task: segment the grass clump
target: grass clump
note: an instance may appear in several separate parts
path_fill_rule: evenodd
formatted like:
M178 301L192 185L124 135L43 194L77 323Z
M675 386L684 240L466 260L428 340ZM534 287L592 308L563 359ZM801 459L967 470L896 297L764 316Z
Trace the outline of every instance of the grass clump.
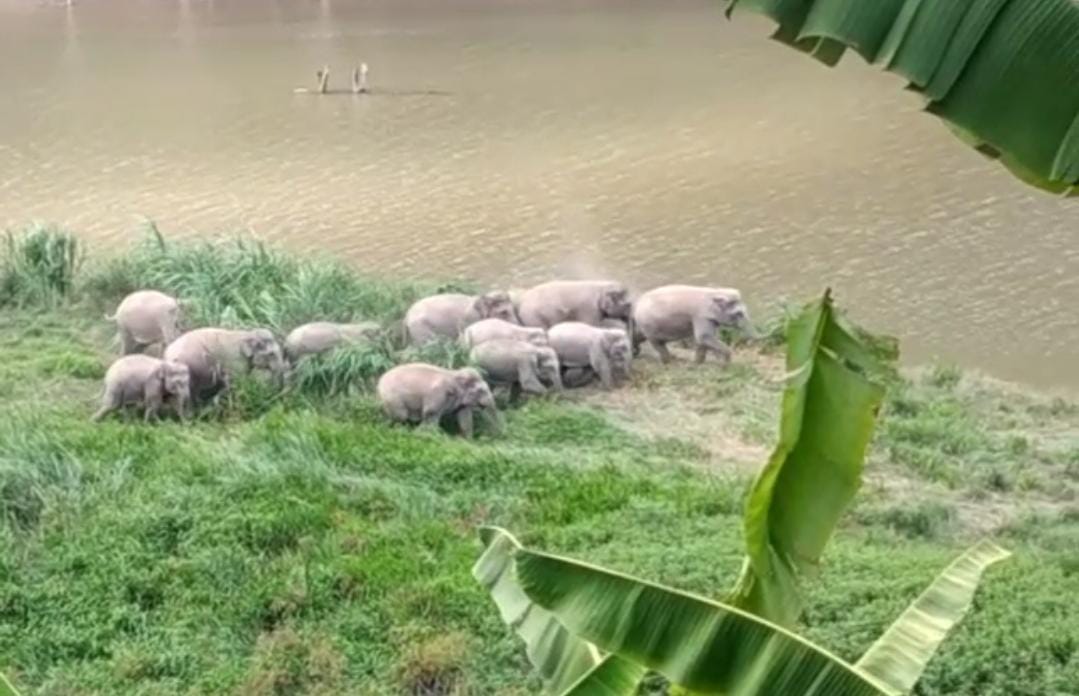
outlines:
M54 307L64 300L71 294L82 259L80 248L77 240L71 233L54 226L36 224L21 232L8 231L4 238L3 255L0 259L0 306L9 305L19 307Z
M395 364L395 356L386 341L343 346L323 354L306 356L295 365L289 377L290 389L304 395L315 397L338 396L356 392L370 392L377 378Z
M152 288L174 295L184 302L185 317L192 326L267 327L281 334L312 320L347 322L365 319L388 323L402 316L406 308L428 289L420 284L392 283L361 277L335 261L292 258L259 242L242 238L227 242L174 244L166 240L151 222L144 240L129 254L105 264L86 279L86 293L103 305L112 304L135 289Z

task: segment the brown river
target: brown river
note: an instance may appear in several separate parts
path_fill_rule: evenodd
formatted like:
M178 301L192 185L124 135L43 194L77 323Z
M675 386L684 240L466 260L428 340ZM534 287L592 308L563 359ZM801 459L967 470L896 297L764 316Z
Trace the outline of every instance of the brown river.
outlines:
M132 242L147 217L173 238L247 232L292 250L333 254L362 269L388 275L456 277L514 286L554 276L618 276L639 289L674 281L738 286L760 311L777 299L811 296L828 284L861 323L900 335L908 362L950 361L1034 385L1079 391L1079 203L1031 190L954 139L897 80L850 56L834 71L766 39L768 23L746 14L727 22L715 0L306 0L81 0L72 6L36 0L0 0L0 228L41 220L61 223L80 233L99 254ZM350 71L362 61L369 65L370 95L350 94ZM294 87L315 87L315 71L324 64L331 67L329 95L295 94Z

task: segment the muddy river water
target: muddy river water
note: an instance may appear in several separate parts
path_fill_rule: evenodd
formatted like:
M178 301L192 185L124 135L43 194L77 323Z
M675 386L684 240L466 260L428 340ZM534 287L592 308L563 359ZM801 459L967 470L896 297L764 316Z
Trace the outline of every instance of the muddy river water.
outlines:
M516 286L551 276L618 276L639 288L674 281L738 286L760 310L777 298L810 296L828 284L861 323L900 335L908 361L950 360L1010 379L1079 392L1079 203L1033 191L955 140L898 81L850 56L834 71L766 39L768 23L748 15L727 21L713 0L352 0L83 0L71 6L31 0L0 0L0 227L14 227L34 219L59 222L82 234L99 254L131 242L148 216L170 237L218 235L243 230L294 250L331 253L362 269L404 276L462 277ZM295 95L294 87L314 87L317 68L330 65L330 88L348 92L350 71L367 62L372 94Z

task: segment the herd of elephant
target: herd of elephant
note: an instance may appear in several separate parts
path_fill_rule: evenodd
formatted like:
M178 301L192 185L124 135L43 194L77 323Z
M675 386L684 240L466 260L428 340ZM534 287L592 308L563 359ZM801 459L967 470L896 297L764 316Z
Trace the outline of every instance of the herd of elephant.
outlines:
M472 436L474 411L486 414L498 422L492 387L509 387L512 402L524 393L537 394L582 386L596 379L608 390L629 376L632 360L646 341L665 364L671 359L668 342L692 341L698 363L710 352L728 362L731 350L717 337L719 327L749 328L748 312L737 289L670 284L631 298L628 288L616 281L570 281L545 282L515 295L499 290L478 295L438 294L418 300L408 310L402 323L408 342L419 346L435 340L456 340L469 350L473 367L451 370L424 363L403 364L386 371L377 382L377 396L386 415L394 421L438 425L444 418L455 418L462 436ZM339 346L377 340L383 329L375 322L344 324L317 321L297 327L281 342L267 329L236 330L210 327L182 332L181 302L156 290L141 290L128 295L109 319L117 324L123 355L106 371L104 395L94 421L125 406L140 406L147 421L156 417L167 402L183 420L193 406L227 390L232 376L255 369L268 370L282 386L291 368L306 357L331 351ZM160 359L145 353L160 346Z

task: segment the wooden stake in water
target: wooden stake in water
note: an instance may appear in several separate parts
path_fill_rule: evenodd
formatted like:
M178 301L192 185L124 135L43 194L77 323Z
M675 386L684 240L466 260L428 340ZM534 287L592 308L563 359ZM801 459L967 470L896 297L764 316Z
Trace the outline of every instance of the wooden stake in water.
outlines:
M329 75L329 68L326 64L317 74L319 80L318 91L319 94L324 94L327 92Z
M367 81L368 67L366 63L362 62L359 68L353 70L352 77L352 90L354 94L365 94L368 92Z

